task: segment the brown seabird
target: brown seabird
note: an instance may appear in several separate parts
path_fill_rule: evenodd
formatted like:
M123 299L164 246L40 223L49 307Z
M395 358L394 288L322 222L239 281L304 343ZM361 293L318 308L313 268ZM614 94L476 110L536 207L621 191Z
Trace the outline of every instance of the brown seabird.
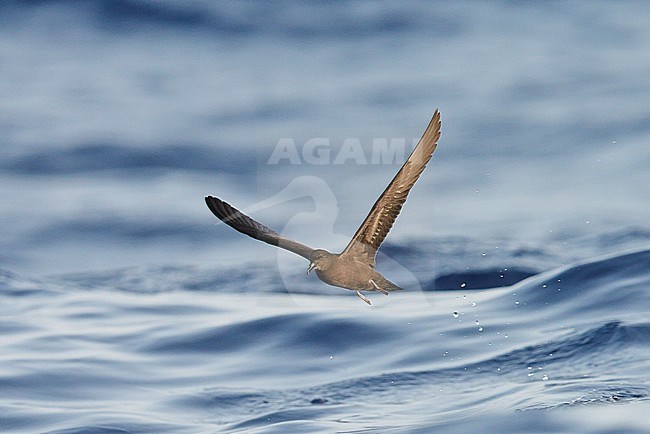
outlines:
M421 174L436 148L440 133L440 115L437 109L422 137L404 164L371 209L368 215L344 250L339 255L322 249L315 249L285 237L249 217L222 200L209 195L205 199L207 205L215 216L236 230L253 238L287 250L306 258L310 261L307 274L314 270L321 281L334 286L352 290L367 304L372 304L360 291L378 291L386 295L392 291L403 289L388 280L375 270L376 253L392 226L408 196L409 192Z

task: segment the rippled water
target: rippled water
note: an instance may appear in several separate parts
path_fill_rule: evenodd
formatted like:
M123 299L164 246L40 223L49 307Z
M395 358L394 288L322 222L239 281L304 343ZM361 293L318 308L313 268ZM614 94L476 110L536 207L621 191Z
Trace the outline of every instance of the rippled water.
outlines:
M253 429L347 431L371 429L455 430L481 429L484 418L515 431L530 423L533 430L570 430L608 427L648 430L647 418L620 418L619 405L637 403L621 412L631 416L647 409L650 390L648 382L650 339L648 316L650 276L650 249L576 264L531 277L511 286L494 289L410 292L374 297L375 305L370 309L353 297L334 295L241 292L241 281L231 281L232 270L198 270L186 267L113 273L110 279L90 275L35 281L4 272L2 283L2 425L5 430L84 432L143 431L191 432L207 430L249 430ZM584 422L583 414L566 411L587 406L603 405L620 419ZM176 282L174 289L145 287L151 279ZM206 277L222 284L215 291L195 284Z
M0 3L0 346L0 432L360 432L572 432L649 431L650 361L650 236L647 170L650 165L650 81L648 5L641 2L564 2L538 5L526 2L383 3L124 1L4 2ZM442 110L443 135L432 162L419 180L378 257L378 270L408 290L388 296L370 293L371 308L347 291L329 287L306 275L305 260L248 239L217 222L202 202L206 193L220 196L280 232L314 246L340 251L401 163L400 158L373 161L374 143L417 139L435 108ZM326 156L315 165L304 145L313 139L327 139ZM271 160L280 143L294 143L298 160ZM336 160L347 149L362 149L346 160Z

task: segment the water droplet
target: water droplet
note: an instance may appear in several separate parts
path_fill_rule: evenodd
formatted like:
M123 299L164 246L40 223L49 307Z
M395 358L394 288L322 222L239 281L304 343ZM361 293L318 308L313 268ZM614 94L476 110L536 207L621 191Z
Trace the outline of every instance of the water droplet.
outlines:
M545 288L548 286L545 284L541 286L544 288Z
M585 223L588 224L591 222L588 220L586 220Z
M558 288L557 291L561 291L561 288Z
M477 303L476 302L472 302L471 305L473 307L477 306Z
M482 255L484 257L488 254L485 252L483 252Z
M544 381L547 381L549 378L547 374L545 374L542 376L542 380Z
M505 334L504 337L506 340L508 338L508 334Z
M518 305L521 303L519 301L515 301L515 304Z
M333 355L329 355L331 356L328 358L333 359Z
M479 327L478 330L480 332L482 332L483 331L483 327Z
M460 286L462 288L464 288L466 285L465 281L464 283L463 281Z
M504 278L504 275L502 274L500 274L500 278Z
M530 366L527 367L528 370L532 370L532 367Z
M456 318L458 318L459 315L457 311L454 311L453 313L453 317Z
M534 374L535 373L528 373L528 377L532 377Z

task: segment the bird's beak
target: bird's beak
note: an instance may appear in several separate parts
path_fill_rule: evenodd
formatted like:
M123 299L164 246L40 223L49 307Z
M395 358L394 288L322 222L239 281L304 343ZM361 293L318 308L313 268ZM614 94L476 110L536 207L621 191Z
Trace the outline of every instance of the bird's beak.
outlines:
M312 270L316 267L316 264L312 262L311 261L307 270L307 274L309 275Z

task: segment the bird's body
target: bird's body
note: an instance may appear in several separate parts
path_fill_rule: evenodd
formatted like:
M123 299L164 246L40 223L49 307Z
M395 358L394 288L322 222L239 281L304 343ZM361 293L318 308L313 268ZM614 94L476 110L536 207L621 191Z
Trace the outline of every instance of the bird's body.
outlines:
M352 290L367 304L372 304L360 291L378 291L387 295L389 292L402 289L382 276L375 268L375 258L378 249L390 230L406 199L410 190L424 169L437 145L440 134L440 114L436 111L422 137L408 159L373 206L370 212L345 249L339 254L331 253L321 249L314 249L303 244L282 236L247 216L220 199L210 196L205 197L206 203L215 216L238 231L264 242L293 252L309 260L308 275L311 270L315 270L320 280L330 285Z
M330 285L358 291L385 291L387 292L402 289L385 278L372 267L365 263L349 259L348 257L323 251L328 254L327 259L316 259L311 263L315 264L316 273L320 280Z

